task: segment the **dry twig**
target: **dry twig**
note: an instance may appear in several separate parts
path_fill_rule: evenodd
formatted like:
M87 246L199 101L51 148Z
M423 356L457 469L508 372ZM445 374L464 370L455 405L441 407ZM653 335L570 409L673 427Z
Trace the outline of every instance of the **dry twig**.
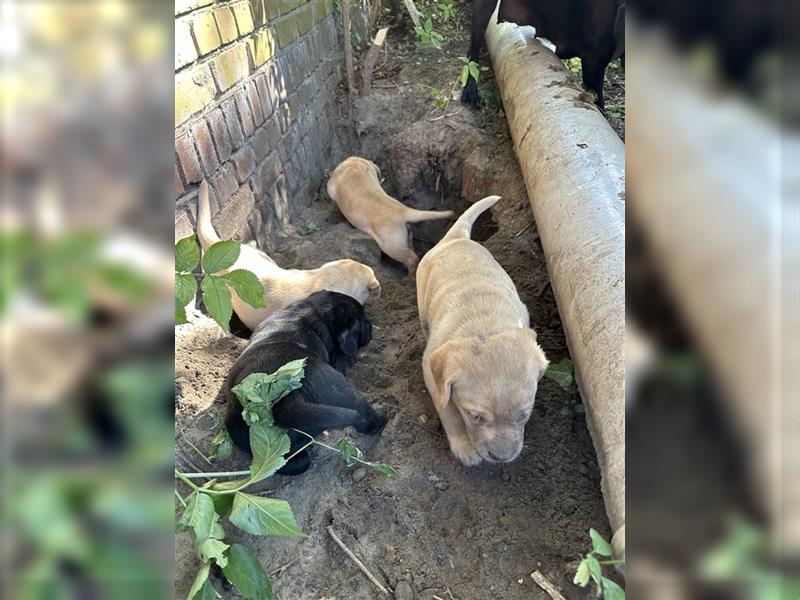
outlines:
M389 590L380 583L377 579L355 555L342 541L333 530L332 526L328 526L327 530L334 541L357 566L368 579L384 594L389 594Z
M564 596L559 591L548 579L537 570L530 575L534 582L552 598L552 600L566 600Z

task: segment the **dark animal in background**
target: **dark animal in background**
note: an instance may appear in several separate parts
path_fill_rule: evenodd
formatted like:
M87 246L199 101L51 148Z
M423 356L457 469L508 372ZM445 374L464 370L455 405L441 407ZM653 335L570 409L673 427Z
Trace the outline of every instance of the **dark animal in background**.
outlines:
M556 47L556 54L562 59L580 57L582 63L583 81L586 88L597 93L597 106L604 109L603 86L605 70L608 64L624 52L624 2L620 0L501 0L499 10L499 21L534 26L538 37L548 38ZM496 0L473 0L470 48L468 54L470 60L478 62L488 23L496 5ZM481 104L476 80L470 76L462 95L462 102L476 106Z
M308 438L290 429L297 429L316 437L325 430L353 426L361 433L374 434L382 430L387 420L386 416L374 410L344 376L345 368L353 364L359 347L366 345L372 337L372 326L361 304L352 297L337 292L321 291L294 303L268 317L253 332L249 344L230 371L224 386L227 405L225 424L235 445L250 454L249 429L242 416L242 406L231 390L250 374L255 372L272 373L289 361L307 357L304 380L301 388L290 393L272 408L276 424L289 430L292 454L308 442ZM286 475L303 473L311 465L308 450L304 450L277 472Z

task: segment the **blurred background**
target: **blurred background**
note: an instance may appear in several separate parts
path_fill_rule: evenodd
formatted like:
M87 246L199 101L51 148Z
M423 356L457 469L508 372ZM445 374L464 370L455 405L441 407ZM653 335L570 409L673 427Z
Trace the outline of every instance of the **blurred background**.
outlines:
M171 596L173 549L173 419L174 393L173 338L173 139L172 5L162 2L106 0L88 1L3 0L0 42L2 57L2 206L0 210L0 318L2 325L3 434L2 593L3 598L158 598Z
M797 371L800 358L800 226L800 88L797 47L798 3L775 0L711 0L706 2L637 0L626 3L627 132L626 289L626 421L627 533L626 592L630 598L738 598L795 599L800 597L800 400Z

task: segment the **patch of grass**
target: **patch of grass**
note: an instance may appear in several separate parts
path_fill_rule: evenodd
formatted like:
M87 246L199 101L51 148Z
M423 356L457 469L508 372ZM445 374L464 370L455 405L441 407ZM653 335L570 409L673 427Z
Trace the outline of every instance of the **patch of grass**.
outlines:
M574 363L570 358L565 358L557 363L551 364L545 373L545 376L559 384L566 393L565 402L565 406L561 409L561 414L565 416L572 416L585 412L585 408L581 402L574 376Z

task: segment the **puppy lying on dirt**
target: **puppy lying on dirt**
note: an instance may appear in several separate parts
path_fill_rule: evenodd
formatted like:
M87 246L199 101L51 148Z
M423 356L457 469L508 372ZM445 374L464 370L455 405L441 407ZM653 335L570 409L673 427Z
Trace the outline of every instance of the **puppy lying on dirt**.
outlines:
M529 324L529 313L519 297L512 280L484 247L470 239L471 229L478 216L496 203L499 196L490 196L476 203L463 213L442 240L424 256L419 265L416 278L418 305L422 327L428 342L422 358L424 379L447 435L452 453L466 466L476 465L483 460L490 462L509 462L517 458L522 448L525 425L531 414L538 382L549 364Z
M253 334L247 347L231 369L224 384L227 406L225 423L235 445L250 454L249 430L242 416L242 406L231 390L250 374L256 372L272 373L289 361L307 357L303 387L288 394L272 408L276 424L287 429L292 443L290 454L294 453L308 441L306 437L289 428L294 428L315 436L327 429L354 426L360 433L375 434L382 430L388 420L386 416L373 410L344 376L345 368L353 364L359 347L367 344L371 340L372 326L360 304L351 297L337 292L320 291L275 313L262 322ZM309 453L306 449L288 462L278 473L287 475L303 473L310 465Z
M246 269L257 275L264 287L264 299L266 308L256 309L240 299L233 289L231 295L233 310L251 331L268 316L292 303L320 290L336 291L351 296L363 304L369 299L380 295L380 285L371 268L358 262L348 259L332 261L312 270L282 269L266 253L242 243L239 257L232 267L219 273L223 274L236 269ZM200 183L198 208L197 233L203 252L220 239L211 222L208 182L204 181Z
M376 164L368 160L353 155L338 165L327 185L328 192L342 213L353 226L371 236L386 255L405 265L409 273L409 277L413 277L419 258L411 247L411 231L408 224L434 219L444 219L452 216L454 211L423 211L410 208L385 193L380 184L380 171Z

